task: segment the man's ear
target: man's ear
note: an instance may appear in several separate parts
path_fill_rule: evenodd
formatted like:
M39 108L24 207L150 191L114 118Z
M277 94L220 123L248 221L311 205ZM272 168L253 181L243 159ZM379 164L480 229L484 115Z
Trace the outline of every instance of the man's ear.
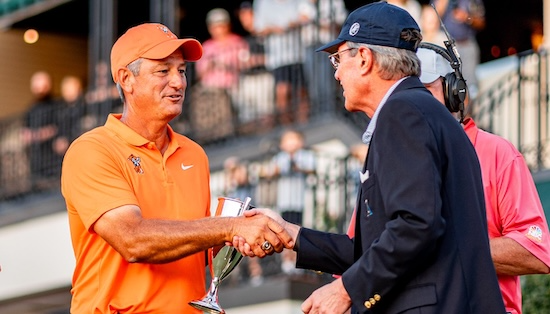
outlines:
M123 90L130 92L132 85L130 84L134 77L130 70L127 68L122 68L118 69L116 74L118 79L118 81Z
M374 58L373 54L371 50L365 47L361 47L358 49L358 53L361 60L361 71L365 73L371 71L374 64Z

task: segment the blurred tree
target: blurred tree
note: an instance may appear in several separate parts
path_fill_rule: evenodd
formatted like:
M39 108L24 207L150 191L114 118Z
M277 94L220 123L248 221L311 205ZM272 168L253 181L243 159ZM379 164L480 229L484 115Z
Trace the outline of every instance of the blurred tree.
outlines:
M550 276L545 274L546 275L534 275L522 276L523 305L523 314L535 314L550 313Z

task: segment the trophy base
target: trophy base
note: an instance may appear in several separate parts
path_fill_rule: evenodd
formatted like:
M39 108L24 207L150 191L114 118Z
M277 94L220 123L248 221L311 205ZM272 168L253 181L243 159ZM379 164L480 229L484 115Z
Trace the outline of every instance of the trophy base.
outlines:
M218 304L201 300L197 300L189 302L189 306L190 305L195 308L201 310L206 313L211 314L225 314L225 312Z

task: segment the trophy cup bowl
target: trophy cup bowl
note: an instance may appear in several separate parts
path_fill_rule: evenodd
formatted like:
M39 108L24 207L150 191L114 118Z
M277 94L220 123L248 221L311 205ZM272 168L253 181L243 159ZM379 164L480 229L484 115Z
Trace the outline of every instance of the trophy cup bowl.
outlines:
M209 289L206 294L202 299L189 302L190 305L204 312L212 314L224 314L225 312L218 303L218 287L222 280L236 267L243 257L233 246L222 245L224 246L213 247L208 250L209 269L212 278ZM224 217L234 217L242 215L244 211L249 209L251 198L247 197L244 202L238 199L223 197L219 197L215 216Z

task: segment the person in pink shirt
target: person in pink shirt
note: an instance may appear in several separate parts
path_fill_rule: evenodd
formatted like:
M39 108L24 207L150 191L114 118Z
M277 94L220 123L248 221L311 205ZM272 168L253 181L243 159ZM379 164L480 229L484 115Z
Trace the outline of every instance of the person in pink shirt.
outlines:
M532 176L522 155L508 140L478 128L469 113L467 104L463 116L458 117L462 122L465 131L475 148L481 167L491 252L505 306L508 313L518 314L522 312L522 301L520 276L531 274L546 274L550 272L550 237L547 221ZM461 100L452 94L452 89L459 74L451 67L448 52L444 47L426 45L419 48L417 54L421 62L421 74L420 79L429 91L453 113L458 112ZM466 100L467 89L463 96Z
M196 69L199 80L204 87L225 89L233 98L236 91L240 72L243 67L248 61L249 51L247 42L243 37L232 32L230 16L226 10L221 8L215 8L208 12L206 19L207 27L211 37L203 43L203 58L196 63Z

